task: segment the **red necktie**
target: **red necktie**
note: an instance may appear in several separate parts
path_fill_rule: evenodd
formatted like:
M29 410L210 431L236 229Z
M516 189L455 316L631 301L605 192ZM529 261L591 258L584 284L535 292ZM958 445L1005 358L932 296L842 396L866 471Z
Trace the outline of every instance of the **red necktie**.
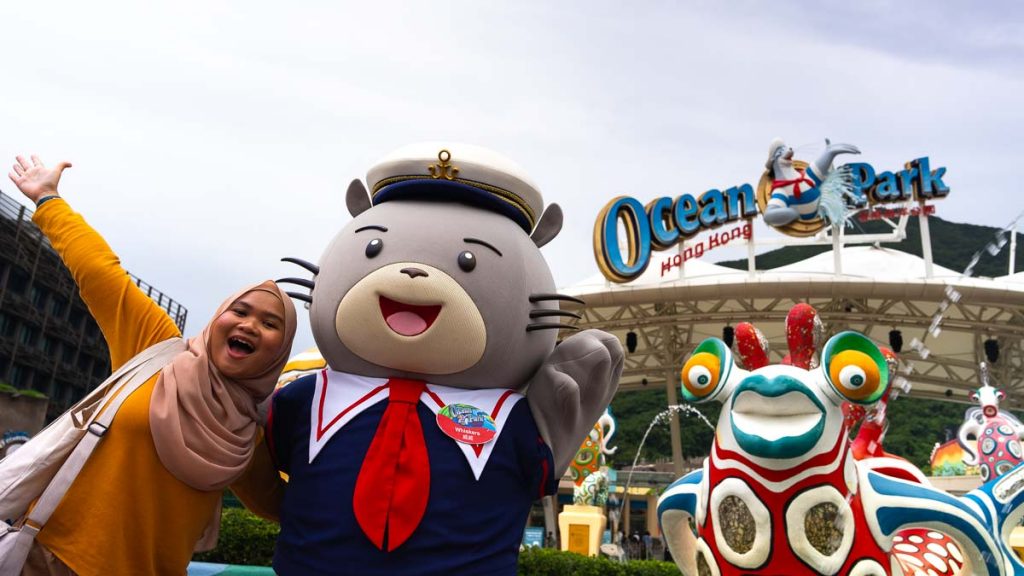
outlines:
M814 182L805 176L805 171L798 169L799 177L795 179L787 180L773 180L771 190L790 185L793 184L793 194L795 199L799 200L801 197L801 184L804 183L810 184L813 189L814 185Z
M418 400L426 385L423 381L392 378L388 383L390 389L387 408L379 424L356 481L353 500L353 509L359 525L368 538L380 549L384 551L384 540L387 533L387 551L393 551L410 537L422 519L428 502L430 484L429 461L417 408Z

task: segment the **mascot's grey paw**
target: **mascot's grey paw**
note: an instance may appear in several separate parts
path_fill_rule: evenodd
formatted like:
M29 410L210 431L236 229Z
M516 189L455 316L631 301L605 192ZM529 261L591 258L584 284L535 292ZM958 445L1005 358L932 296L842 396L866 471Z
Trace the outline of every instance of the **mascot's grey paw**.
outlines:
M529 384L526 395L540 432L553 451L556 473L563 473L582 441L614 396L622 369L624 354L619 340L610 334L596 330L587 330L563 340L545 361Z

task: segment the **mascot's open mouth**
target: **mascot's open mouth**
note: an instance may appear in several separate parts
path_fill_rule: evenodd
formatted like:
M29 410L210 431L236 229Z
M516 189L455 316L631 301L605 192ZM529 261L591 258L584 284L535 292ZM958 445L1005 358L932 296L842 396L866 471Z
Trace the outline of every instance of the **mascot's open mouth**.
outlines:
M442 307L441 305L417 306L396 301L380 295L379 304L382 316L389 327L395 332L404 336L415 336L424 332L434 323Z

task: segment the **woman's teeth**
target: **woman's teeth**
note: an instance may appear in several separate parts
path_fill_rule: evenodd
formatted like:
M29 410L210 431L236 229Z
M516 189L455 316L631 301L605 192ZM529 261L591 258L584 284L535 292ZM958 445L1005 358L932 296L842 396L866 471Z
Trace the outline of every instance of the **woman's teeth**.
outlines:
M235 337L229 339L228 344L233 351L242 352L248 354L253 352L255 348L251 343L242 339Z

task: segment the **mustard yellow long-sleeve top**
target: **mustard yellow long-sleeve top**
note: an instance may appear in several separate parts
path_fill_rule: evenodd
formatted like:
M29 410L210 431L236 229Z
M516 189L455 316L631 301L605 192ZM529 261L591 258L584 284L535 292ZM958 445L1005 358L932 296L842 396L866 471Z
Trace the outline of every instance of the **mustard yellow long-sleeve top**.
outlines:
M149 420L149 406L157 374L125 400L105 437L94 452L36 539L78 574L86 576L165 574L184 575L195 545L215 514L222 492L197 490L176 479L160 462L152 438ZM116 369L148 346L181 334L170 318L134 284L105 240L61 199L53 199L40 206L33 219L49 239L73 275L83 299L109 345L112 369Z

